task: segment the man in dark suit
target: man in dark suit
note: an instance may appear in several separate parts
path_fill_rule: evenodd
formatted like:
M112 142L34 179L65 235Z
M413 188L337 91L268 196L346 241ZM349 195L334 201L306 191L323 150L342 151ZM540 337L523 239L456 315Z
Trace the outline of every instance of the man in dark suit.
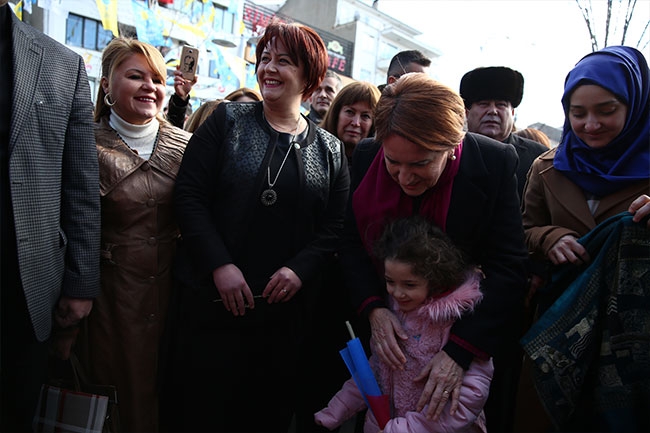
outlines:
M0 390L1 394L0 431L30 431L40 387L47 377L48 344L53 326L59 328L74 326L91 311L92 299L99 293L99 254L100 218L98 167L92 120L92 108L89 85L83 61L80 56L18 19L4 0L0 0L0 59L0 77L3 87L0 97L0 235L1 377Z
M339 75L332 71L328 70L325 77L317 89L312 94L309 99L310 107L307 117L315 123L320 124L328 110L333 100L336 96L343 86L342 81Z
M460 93L465 102L468 131L484 135L494 139L514 146L519 158L519 163L517 171L518 191L521 200L528 171L536 157L549 149L539 143L513 134L515 109L519 106L523 97L524 79L521 73L506 67L482 67L468 72L461 78Z
M536 157L549 149L541 144L513 134L515 108L519 106L523 96L524 79L521 73L506 67L481 67L468 72L462 77L460 85L460 94L465 104L468 131L481 134L502 142L511 144L516 151L519 160L516 172L518 192L521 202L528 171ZM523 331L515 324L524 322L523 307L519 317L514 317L510 335L503 336L508 341L501 353L494 359L495 371L485 409L488 432L512 432L514 428L514 418L516 395L523 357L523 353L517 342Z

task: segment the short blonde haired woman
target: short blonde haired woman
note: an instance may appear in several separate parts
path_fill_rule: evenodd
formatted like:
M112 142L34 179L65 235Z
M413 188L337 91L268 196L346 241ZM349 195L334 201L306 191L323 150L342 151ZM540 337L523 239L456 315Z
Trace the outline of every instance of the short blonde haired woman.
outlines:
M116 385L119 393L120 418L124 431L158 431L158 405L160 348L172 287L171 267L179 232L172 208L172 196L177 172L190 134L169 124L160 114L165 97L166 66L160 52L151 45L129 38L116 38L107 45L102 54L102 76L95 111L95 135L99 160L102 232L101 247L101 291L90 314L80 348L92 383Z

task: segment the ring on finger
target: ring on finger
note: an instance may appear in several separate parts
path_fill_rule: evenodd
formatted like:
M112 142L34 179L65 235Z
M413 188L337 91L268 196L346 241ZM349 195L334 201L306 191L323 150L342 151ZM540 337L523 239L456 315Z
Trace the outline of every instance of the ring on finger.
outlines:
M282 289L280 292L284 294L286 294L288 292L287 289Z
M447 397L449 395L449 391L445 390L443 390L443 396Z

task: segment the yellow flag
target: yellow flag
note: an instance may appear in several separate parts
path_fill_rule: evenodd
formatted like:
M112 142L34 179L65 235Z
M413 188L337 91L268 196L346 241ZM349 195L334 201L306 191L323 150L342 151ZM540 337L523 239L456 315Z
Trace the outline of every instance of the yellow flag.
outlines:
M17 17L22 21L23 9L23 2L22 0L18 2L14 8L14 11Z
M115 37L119 37L118 23L117 16L117 0L96 0L97 5L101 19L104 29L111 31Z

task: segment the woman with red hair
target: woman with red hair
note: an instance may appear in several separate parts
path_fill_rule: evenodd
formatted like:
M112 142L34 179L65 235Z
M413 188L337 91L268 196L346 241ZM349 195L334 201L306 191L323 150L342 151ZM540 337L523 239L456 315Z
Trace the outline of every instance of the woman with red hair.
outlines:
M304 336L314 294L318 289L327 260L334 253L342 227L349 186L349 176L342 142L301 115L300 106L319 85L327 70L327 51L321 38L308 26L271 21L257 47L256 73L263 100L259 102L225 102L194 132L181 166L176 185L176 209L183 239L177 276L181 293L180 343L183 405L181 430L190 431L235 432L272 432L288 430L296 405L299 345Z

